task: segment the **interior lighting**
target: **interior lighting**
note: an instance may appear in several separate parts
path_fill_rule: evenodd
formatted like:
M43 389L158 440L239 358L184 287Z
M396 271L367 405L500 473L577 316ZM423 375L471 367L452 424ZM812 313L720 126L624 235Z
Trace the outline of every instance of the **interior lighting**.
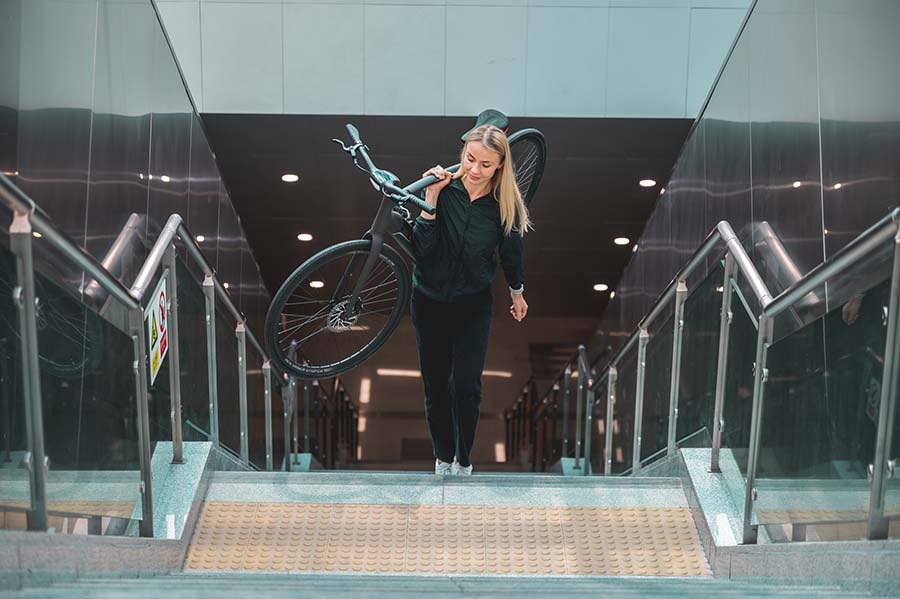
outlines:
M312 241L313 237L311 234L307 233L299 233L297 237L299 241L303 241L305 242Z
M834 190L838 190L842 188L842 183L835 183L833 187Z
M794 181L792 185L793 188L797 188L801 187L802 183L799 181Z
M164 174L161 178L162 182L168 183L171 180L169 176L165 175Z
M608 290L608 286L607 284L599 283L600 284L595 284L593 287L594 290L599 292L606 291Z
M42 238L42 234L41 233L37 231L33 231L32 233L33 237L38 238Z
M512 378L512 372L506 371L488 370L484 370L482 374L485 376L490 376L502 378Z
M616 295L615 291L611 291L609 297L611 298L609 299L614 299Z
M656 185L656 181L651 179L644 179L639 182L640 187L647 187L645 188L653 187Z
M310 281L309 286L312 288L320 288L324 287L324 281L315 280L314 281Z
M3 171L3 174L6 176L17 176L19 175L19 171L15 170L17 171Z
M144 175L143 173L139 173L139 177L142 181L144 179Z
M295 174L289 173L281 176L282 181L289 183L297 182L299 180L299 176Z
M664 194L666 190L666 188L661 188L660 193L660 195Z
M719 293L724 293L724 287L722 286L720 286L716 288L716 292Z
M230 288L230 284L226 282L225 282L223 286L224 286L225 289L229 289Z
M495 443L495 462L505 462L505 445L503 442Z
M371 377L362 377L360 385L359 400L361 404L368 404L370 400L371 386Z
M365 432L366 428L366 424L367 424L365 416L359 416L358 419L358 432Z
M377 376L397 377L420 378L421 374L419 370L382 368L378 368L376 371ZM485 376L490 376L502 378L512 378L512 372L508 371L484 370L482 374Z
M196 241L199 243L203 243L205 240L206 239L204 235L197 235L196 237Z
M622 246L628 245L630 243L630 239L626 237L618 237L614 239L614 243L617 245Z
M638 249L638 244L634 244L634 246L632 248L632 253L636 253Z

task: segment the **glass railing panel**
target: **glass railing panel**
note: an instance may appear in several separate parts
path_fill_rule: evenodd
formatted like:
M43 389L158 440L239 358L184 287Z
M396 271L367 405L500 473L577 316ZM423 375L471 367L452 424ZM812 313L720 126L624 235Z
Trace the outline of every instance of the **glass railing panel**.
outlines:
M753 379L753 366L757 337L756 319L750 316L742 299L743 293L739 286L733 284L732 310L733 320L730 328L725 383L722 436L720 462L723 473L739 478L742 486L746 475L752 413ZM734 488L733 493L738 506L743 504L743 488Z
M273 468L277 470L281 469L284 460L285 454L284 423L285 423L282 382L273 367L272 372L272 394L271 401L272 411L273 461Z
M248 440L250 461L257 467L266 470L266 432L265 409L265 381L262 368L264 360L255 350L252 344L247 340L247 380Z
M892 447L887 458L894 461L895 467L893 476L886 481L885 488L885 498L884 502L885 516L890 520L889 529L889 538L900 538L900 417L896 416L900 410L895 409L895 419L893 424L892 443Z
M696 446L699 431L706 431L707 435L699 435L701 439L706 438L712 432L715 407L716 368L719 346L720 318L722 304L724 268L718 261L707 278L694 290L685 302L680 385L679 390L679 411L676 429L676 437L679 445Z
M210 419L208 361L205 299L201 285L202 278L198 281L183 262L179 260L177 266L180 366L182 414L184 426L184 441L210 441Z
M22 358L19 331L18 311L13 302L13 290L19 285L16 269L16 257L8 250L8 238L4 230L3 243L0 247L0 508L7 508L0 516L0 529L26 529L25 511L31 508L31 499L29 474L23 463L28 449L24 392L22 377ZM4 210L1 218L10 218Z
M674 336L672 315L673 311L671 305L667 310L668 317L664 315L651 325L649 341L646 350L646 364L641 436L640 459L643 464L664 455L668 444L668 432L672 363L673 340Z
M592 408L590 433L591 437L591 455L587 456L591 464L591 474L600 475L605 472L605 448L607 429L606 417L608 401L608 381L604 378L595 390L595 401Z
M612 463L612 473L617 474L631 469L632 463L634 427L637 351L637 342L618 363L617 367L618 375L616 385L616 401L614 405L612 432L613 436Z
M38 298L38 343L45 454L49 462L47 490L49 525L62 532L111 533L124 534L129 521L141 519L139 425L134 370L134 344L127 330L125 308L98 287L90 285L91 279L42 238L35 238L33 245L36 293ZM163 404L168 422L168 393L158 393L159 397L151 396L151 440L154 429L158 437L160 429L154 426L154 401ZM92 289L92 296L84 294L83 289ZM132 527L129 534L137 534L136 527Z
M239 381L238 366L238 347L235 331L236 323L222 302L216 297L216 351L218 424L220 444L226 447L236 455L240 455L241 446Z
M890 287L885 271L887 247L872 254L849 273L814 291L797 303L804 313L823 311L811 298L827 299L828 310L823 317L797 329L792 320L778 319L767 360L768 376L763 407L754 511L760 525L805 525L807 538L834 539L865 537L870 493L867 469L874 456L886 336L886 316Z

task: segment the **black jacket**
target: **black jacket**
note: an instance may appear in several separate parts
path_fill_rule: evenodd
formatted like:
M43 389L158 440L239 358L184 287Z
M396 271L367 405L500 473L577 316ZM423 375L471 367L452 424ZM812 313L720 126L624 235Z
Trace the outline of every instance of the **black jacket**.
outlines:
M457 179L449 184L440 192L435 220L416 219L413 230L413 242L416 260L413 277L414 288L426 296L439 301L449 301L481 292L490 287L496 272L495 254L499 248L500 259L510 290L520 290L524 284L523 247L521 234L514 229L507 237L502 228L498 201L490 193L472 201L461 181Z

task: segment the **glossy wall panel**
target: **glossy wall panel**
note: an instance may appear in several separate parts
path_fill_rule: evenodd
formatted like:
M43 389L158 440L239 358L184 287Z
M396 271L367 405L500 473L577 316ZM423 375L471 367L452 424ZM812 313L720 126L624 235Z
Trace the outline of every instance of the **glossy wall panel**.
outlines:
M137 214L144 237L131 245L136 251L113 270L129 286L169 215L179 213L195 235L203 235L200 245L212 267L227 275L236 306L244 306L251 331L261 340L261 324L269 297L230 200L213 152L151 0L3 0L0 5L0 45L5 57L0 72L0 165L11 180L29 194L61 229L101 261L130 217ZM42 369L47 426L59 443L52 446L51 462L59 469L124 469L134 457L131 415L116 414L134 404L130 341L123 344L107 321L86 309L79 321L98 322L106 342L98 350L89 345L91 337L68 339L77 354L101 356L101 366L67 378ZM185 419L200 430L185 434L188 439L204 438L209 428L206 351L201 271L189 260L180 272L182 385ZM59 286L77 306L83 275L38 239L34 252L38 272ZM170 438L167 362L151 389L152 440ZM222 314L226 331L219 343L235 355L233 316ZM222 395L223 402L234 404L237 391L232 380ZM235 368L220 369L222 375L235 376ZM177 248L184 262L184 247Z

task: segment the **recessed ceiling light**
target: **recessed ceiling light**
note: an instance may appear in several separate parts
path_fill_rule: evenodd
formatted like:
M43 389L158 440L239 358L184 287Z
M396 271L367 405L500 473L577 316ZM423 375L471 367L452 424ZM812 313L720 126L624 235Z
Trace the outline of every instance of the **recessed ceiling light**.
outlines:
M611 300L612 299L615 298L616 294L615 291L611 291L609 296Z
M300 179L298 175L289 173L290 174L285 174L281 176L282 181L290 183L296 182Z
M716 288L716 292L719 293L724 293L724 286L719 286Z
M153 180L153 175L151 174L148 175L149 180Z
M314 281L310 281L309 286L313 288L320 288L324 287L324 281L315 280Z
M835 183L833 187L833 189L838 190L842 188L842 183Z
M41 233L37 231L33 231L32 235L36 238L42 238L42 234Z
M634 244L632 248L632 253L636 253L637 252L639 247L638 244Z
M306 242L310 241L314 238L311 234L307 233L301 233L297 235L298 240Z
M162 175L164 176L161 176L161 180L166 183L170 182L170 177L166 175Z
M639 186L650 188L648 187L653 187L656 185L656 181L651 179L644 179L639 182Z
M630 243L630 239L626 237L619 237L614 239L614 244L622 246L627 245Z
M196 236L196 240L199 244L200 243L204 242L206 238L205 237L204 235L198 235Z
M594 290L600 292L605 291L609 288L607 284L599 283L600 284L595 284L593 287Z
M801 187L802 183L799 181L794 181L792 185L794 188L798 188Z
M139 177L142 181L144 179L144 175L143 173L139 173Z
M666 190L666 188L661 188L660 193L660 195L664 194Z
M227 282L226 281L223 285L225 289L229 289L230 288L230 284Z

